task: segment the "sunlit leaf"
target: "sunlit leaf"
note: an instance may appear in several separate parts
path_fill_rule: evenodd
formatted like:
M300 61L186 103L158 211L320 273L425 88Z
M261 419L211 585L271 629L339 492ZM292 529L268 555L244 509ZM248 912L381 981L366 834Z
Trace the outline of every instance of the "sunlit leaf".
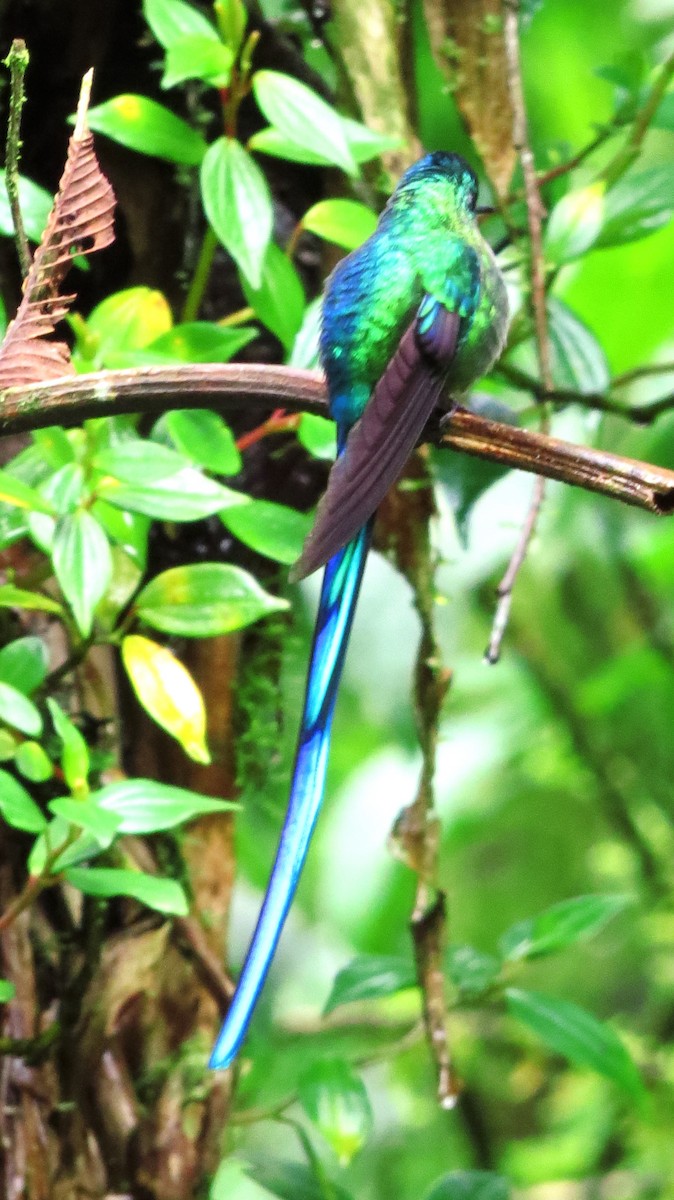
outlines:
M674 169L668 164L637 172L629 172L606 193L603 224L595 245L602 248L639 240L657 231L670 221L674 210Z
M90 796L90 802L117 815L120 819L119 833L140 834L158 832L171 828L202 815L225 813L238 807L235 802L209 797L178 787L143 778L137 778L109 784Z
M26 177L19 176L19 200L25 231L31 241L39 242L45 229L53 201L53 195ZM0 169L0 235L14 238L14 226L6 186L4 169Z
M0 608L21 608L38 611L43 611L58 614L62 612L62 607L56 600L38 593L17 587L12 584L5 584L0 587Z
M207 321L197 321L176 325L149 344L148 348L154 356L165 356L167 362L227 362L240 350L258 335L258 330L249 327L226 328Z
M375 230L377 223L376 214L362 203L346 199L331 199L318 202L307 211L302 219L303 228L348 250L352 250L360 246Z
M54 508L40 493L6 471L0 470L0 502L31 511L35 511L49 514L54 512Z
M53 765L40 744L31 740L22 742L17 748L14 756L14 762L17 769L28 781L39 783L51 778L54 772Z
M10 981L4 979L0 979L0 1003L6 1003L13 999L15 992L15 985Z
M577 258L593 245L597 240L605 214L605 184L600 181L566 194L553 208L546 229L544 246L546 257L551 263L565 263Z
M165 49L186 36L199 35L219 42L217 30L198 9L182 0L143 0L143 14L156 39Z
M305 369L317 369L319 365L319 342L321 326L322 299L318 297L306 306L301 325L296 335L287 361L289 366ZM300 425L305 416L314 419L311 414L302 414Z
M86 789L90 763L88 746L81 732L68 717L54 698L48 696L47 704L55 729L62 743L61 765L66 783L73 793L77 795Z
M77 799L70 797L62 797L49 802L49 808L52 813L70 824L78 826L95 837L99 843L109 841L114 837L118 830L121 821L114 813L101 809L87 799Z
M292 77L276 71L260 70L253 75L253 90L257 103L271 125L292 142L315 153L319 153L351 175L357 174L357 167L345 134L342 120L337 112L312 90Z
M263 590L252 575L237 566L221 563L200 563L167 570L150 581L136 599L135 608L140 619L153 627L172 634L201 637L221 635L243 628L270 613L287 609L288 602L273 596Z
M147 346L172 326L172 316L169 304L162 292L147 287L139 286L111 294L98 304L87 319L87 344L83 347L79 342L77 347L78 361L89 370L102 367L113 369L119 365L125 365L124 354Z
M109 542L99 523L87 510L82 509L58 519L52 549L52 560L56 576L64 594L69 603L81 634L86 637L91 630L95 608L107 589L112 571L112 561Z
M301 444L315 457L331 461L336 457L336 428L334 422L312 414L303 414L299 423L297 436Z
M248 497L222 485L192 467L186 467L181 471L147 485L125 483L110 476L103 477L96 487L98 496L113 505L160 519L179 521L189 521L201 519L233 505L248 503Z
M122 656L124 664L139 701L154 720L181 744L186 753L194 760L201 763L211 762L206 743L206 715L202 695L190 673L168 649L140 635L129 635L122 641Z
M209 1192L209 1200L278 1200L279 1193L270 1191L250 1177L247 1165L228 1155L220 1164L212 1181Z
M166 415L165 423L171 437L180 451L201 466L222 475L235 475L241 470L241 457L230 429L219 414L207 409L189 409L187 410L174 410Z
M4 820L13 827L31 833L40 833L46 828L47 822L43 814L35 802L23 786L9 773L0 769L0 811Z
M220 241L234 259L252 287L261 287L263 261L271 237L273 216L270 194L266 181L259 167L236 139L222 137L210 145L201 165L201 192L207 218Z
M189 460L171 448L146 439L130 439L101 451L94 457L92 465L98 470L125 482L148 485L176 474L189 465Z
M95 132L103 134L127 148L172 162L193 166L199 165L207 149L207 144L200 133L165 107L150 98L141 95L123 94L115 97L89 110L88 118L91 129Z
M161 87L167 89L187 80L198 79L219 88L226 87L229 83L233 59L232 51L221 42L200 34L189 34L171 43L167 50L165 69Z
M29 736L39 736L42 731L42 718L39 711L30 699L17 689L5 683L0 682L0 719L12 728L17 729Z

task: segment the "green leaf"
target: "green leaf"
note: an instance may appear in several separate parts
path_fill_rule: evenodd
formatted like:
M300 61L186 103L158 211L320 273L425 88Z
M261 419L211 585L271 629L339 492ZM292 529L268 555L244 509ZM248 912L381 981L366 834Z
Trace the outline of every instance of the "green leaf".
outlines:
M98 496L113 505L160 519L179 521L189 521L201 519L233 505L249 503L247 497L212 480L193 467L187 467L177 473L146 486L128 484L106 475L96 487Z
M449 946L446 956L447 971L453 983L464 996L475 998L487 991L498 977L501 965L497 959L470 946Z
M13 827L31 833L40 833L47 827L47 822L42 812L27 791L14 777L4 770L0 769L0 811L5 821Z
M167 362L210 362L221 363L228 362L240 350L258 336L258 331L250 327L224 328L207 321L196 321L177 325L162 334L147 347L154 355L165 356Z
M208 146L201 134L167 108L146 96L131 94L120 94L88 111L88 121L92 131L99 133L132 150L175 163L193 166L200 165Z
M38 709L23 693L8 684L0 682L0 720L29 736L39 736L42 730L42 718Z
M642 1100L644 1093L644 1085L639 1073L623 1044L611 1028L575 1004L533 992L510 988L505 991L508 1011L516 1019L527 1026L553 1050L576 1064L588 1067L614 1081L635 1099Z
M146 347L172 327L172 314L167 300L161 291L142 286L138 286L113 293L98 304L89 316L86 325L88 342L84 358L82 348L78 347L79 362L88 370L105 367L112 369L120 363L125 366L124 353Z
M26 177L19 176L19 200L25 231L30 240L38 243L44 231L53 202L53 195ZM0 168L0 235L14 238L14 226L6 186L5 170Z
M16 748L16 752L13 756L16 768L23 776L31 782L39 783L51 778L54 772L53 765L40 744L34 741L24 741Z
M370 160L392 150L399 149L403 144L400 138L376 133L360 122L347 117L341 117L346 138L352 155L355 160L359 164Z
M81 732L67 716L55 699L47 698L47 704L55 730L62 742L61 764L65 780L69 788L76 796L86 791L90 764L90 758L87 744Z
M248 1173L249 1167L231 1156L222 1160L212 1181L209 1192L209 1200L277 1200L278 1193L269 1191L263 1186L251 1179Z
M146 439L130 439L100 451L93 459L94 468L119 480L130 483L148 485L176 474L190 465L185 456L168 447Z
M229 83L234 57L231 50L221 42L200 34L189 34L175 41L167 49L165 71L162 80L162 88L167 89L187 80L198 79L219 88L226 87Z
M43 458L53 470L57 470L66 465L76 461L75 445L64 429L58 426L33 431L32 436L33 443Z
M180 743L188 756L199 763L207 764L211 761L206 742L206 714L201 692L189 671L167 648L139 635L129 635L122 641L122 659L132 685L141 704L156 722Z
M166 49L186 36L197 35L209 38L214 41L219 41L217 30L196 8L182 0L143 0L143 15L158 42Z
M634 902L632 896L616 894L599 894L576 897L559 903L530 918L518 922L509 928L501 937L499 947L504 958L513 961L535 958L557 952L580 941L593 937L616 915Z
M0 502L31 511L48 514L54 514L54 506L37 491L13 476L8 471L0 470Z
M215 0L214 7L219 31L223 40L232 50L236 55L241 47L246 29L248 14L243 0Z
M206 216L216 235L235 261L252 287L257 289L261 286L263 262L272 231L273 217L270 193L265 178L257 165L236 139L222 137L210 145L201 165L201 191Z
M92 514L99 522L113 543L112 550L114 571L115 549L120 548L139 570L144 571L146 565L148 537L151 523L149 518L142 514L118 509L104 500L96 499L90 510ZM111 586L117 582L113 576ZM105 596L110 596L110 588Z
M425 1195L424 1200L508 1200L511 1191L506 1179L489 1171L471 1170L460 1170L448 1174L434 1184L430 1191Z
M306 413L301 416L297 434L299 442L315 457L327 460L333 460L336 456L336 427L333 421L311 414Z
M46 677L49 663L48 651L42 639L32 636L15 639L0 650L0 681L15 687L25 695L29 695L42 685Z
M371 1108L365 1087L361 1078L343 1058L331 1057L316 1061L304 1072L299 1081L299 1100L307 1115L335 1152L341 1165L347 1167L372 1131L373 1120Z
M280 1200L327 1200L328 1196L332 1200L353 1200L352 1195L325 1174L320 1179L313 1166L308 1163L277 1160L267 1153L251 1169L258 1184L268 1189L264 1194L264 1200L269 1194ZM218 1194L217 1200L258 1200L258 1196L254 1194L250 1197L224 1191ZM211 1194L210 1200L215 1200Z
M285 347L286 351L290 351L302 323L305 307L305 297L303 288L294 265L275 243L269 243L262 265L259 286L255 287L247 278L242 279L245 298L262 323L275 334Z
M317 369L319 365L319 344L322 316L322 297L317 297L306 306L301 325L295 337L287 365L303 369ZM311 414L302 414L310 419L314 419Z
M9 730L0 728L0 761L8 762L16 757L17 749L21 745L16 737Z
M414 965L411 959L384 955L370 955L357 958L336 974L329 997L324 1009L325 1016L344 1004L391 996L401 991L416 985L416 974Z
M315 234L348 250L352 250L360 246L375 230L377 223L376 214L362 203L346 199L332 199L318 202L309 209L302 219L302 228Z
M260 130L250 137L247 144L249 149L293 162L311 165L329 166L332 161L328 155L314 151L296 143L282 134L279 130L270 127Z
M670 164L656 167L637 173L629 172L608 191L605 200L603 225L595 244L598 249L640 240L657 231L670 221L674 210L674 170Z
M81 509L71 515L64 516L57 522L52 551L52 561L56 577L71 608L80 632L84 637L88 636L92 627L94 610L107 589L111 577L112 561L109 542L101 526L87 510Z
M567 193L552 209L545 233L544 246L546 258L551 263L562 264L578 258L596 242L603 222L605 209L605 183L600 180L581 189Z
M200 563L166 570L149 582L136 599L135 606L139 618L147 624L164 632L184 636L214 636L232 632L247 626L272 612L284 610L288 607L287 601L272 596L261 588L253 576L239 567L220 563Z
M120 825L120 818L115 814L102 809L88 799L77 799L70 797L61 797L49 802L48 807L53 814L72 825L78 826L95 837L99 844L109 844L117 833Z
M24 589L16 587L12 584L0 585L0 608L22 608L37 611L42 611L59 614L63 611L61 604L49 597Z
M604 350L593 333L568 306L554 296L548 299L549 329L552 373L555 385L561 388L569 388L587 394L606 391L610 381L610 373Z
M207 409L190 409L186 410L174 410L166 415L165 422L168 432L180 451L202 467L223 475L235 475L241 470L241 457L230 429L219 414Z
M6 1003L13 999L15 992L15 985L10 981L4 979L0 979L0 1003Z
M265 500L252 500L250 504L226 511L221 514L222 521L239 540L257 552L283 564L291 564L298 558L313 520L313 514L301 513L292 508Z
M222 814L240 807L235 802L204 796L185 789L141 778L112 783L92 794L89 802L115 813L121 818L119 833L140 834L153 833L169 829L200 816L208 814Z
M342 120L338 113L311 89L289 76L275 71L264 70L255 72L253 79L253 91L259 107L274 128L296 145L321 155L353 176L357 175L357 167L346 137Z
M189 910L187 898L181 884L174 880L159 877L132 870L101 868L71 868L65 872L66 881L87 895L105 897L122 895L132 897L152 909L169 915L186 916Z

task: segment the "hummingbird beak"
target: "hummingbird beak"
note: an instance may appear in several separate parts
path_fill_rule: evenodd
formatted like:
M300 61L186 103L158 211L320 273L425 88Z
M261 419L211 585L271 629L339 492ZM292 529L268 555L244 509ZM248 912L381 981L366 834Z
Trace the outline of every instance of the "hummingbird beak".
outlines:
M475 209L476 215L481 216L495 215L498 211L498 209L492 205L483 205L479 206Z

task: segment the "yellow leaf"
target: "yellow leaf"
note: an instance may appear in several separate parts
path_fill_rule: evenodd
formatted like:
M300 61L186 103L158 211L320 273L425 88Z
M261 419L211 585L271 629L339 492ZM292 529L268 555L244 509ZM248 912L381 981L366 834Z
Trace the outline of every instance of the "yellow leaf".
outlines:
M206 715L202 695L190 673L168 649L147 638L137 635L129 635L122 641L122 655L124 664L139 700L151 717L182 745L189 757L198 762L206 764L211 761L205 740L206 728Z

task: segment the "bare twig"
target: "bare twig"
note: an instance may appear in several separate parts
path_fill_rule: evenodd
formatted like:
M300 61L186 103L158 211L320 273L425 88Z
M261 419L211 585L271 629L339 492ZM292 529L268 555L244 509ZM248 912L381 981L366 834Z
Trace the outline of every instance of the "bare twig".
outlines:
M646 100L632 122L630 134L625 144L608 164L602 172L602 177L609 186L614 184L634 162L640 153L645 136L655 116L658 107L661 102L674 75L674 53L672 53L661 67L655 82Z
M324 379L320 373L275 365L231 364L195 364L94 373L8 389L0 394L0 436L59 425L72 426L91 418L143 411L150 416L172 408L211 407L228 414L236 410L250 414L252 424L259 422L259 413L281 407L290 412L308 412L328 417ZM490 420L463 409L457 409L440 437L434 435L440 446L601 493L661 516L674 512L674 472ZM556 392L551 395L579 403L600 398ZM648 421L656 416L652 405L639 408L639 420ZM526 376L532 390L541 385Z
M522 169L530 244L530 304L534 327L540 377L543 393L539 399L543 402L547 393L553 389L546 305L546 286L542 231L544 213L532 150L529 143L521 71L519 41L519 0L505 0L504 33L509 88L513 113L513 140ZM518 541L506 571L497 589L498 601L488 648L485 657L489 663L497 663L510 612L513 589L535 531L544 497L545 487L543 480L539 476ZM545 434L549 431L549 418L544 408L540 427Z
M10 90L9 113L6 144L5 179L15 234L16 248L22 275L25 279L31 264L31 256L20 207L19 186L19 166L21 143L20 133L21 113L25 101L24 78L29 62L29 54L24 39L15 38L12 43L9 53L4 61L10 72Z

